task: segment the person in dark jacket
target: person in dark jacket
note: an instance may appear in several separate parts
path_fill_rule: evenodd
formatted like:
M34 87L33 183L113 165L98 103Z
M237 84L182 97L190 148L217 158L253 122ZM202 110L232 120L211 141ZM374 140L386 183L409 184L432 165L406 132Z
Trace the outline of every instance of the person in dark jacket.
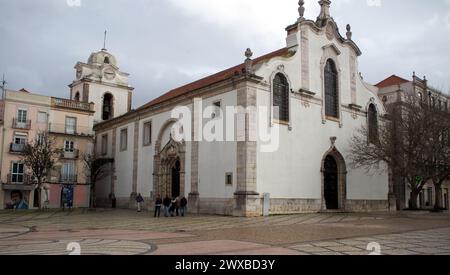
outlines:
M170 212L170 216L173 217L174 217L175 212L179 213L178 212L177 205L177 198L174 197L171 201L171 204L169 212Z
M164 209L165 217L169 217L169 211L171 204L171 199L167 196L166 196L163 201Z
M162 200L160 195L158 195L155 201L155 211L154 215L155 219L157 217L159 218L160 217L161 207L163 203L163 200Z
M142 206L144 202L144 200L141 194L140 195L140 192L136 198L137 206L137 211L140 212L142 211Z
M184 197L183 197L180 202L180 212L182 217L184 217L187 211L187 206L188 202L186 198Z

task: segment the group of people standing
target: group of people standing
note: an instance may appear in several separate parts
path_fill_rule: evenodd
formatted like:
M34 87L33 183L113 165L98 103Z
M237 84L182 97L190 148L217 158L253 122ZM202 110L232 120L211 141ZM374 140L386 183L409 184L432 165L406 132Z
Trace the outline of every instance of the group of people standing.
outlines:
M172 198L172 199L167 196L163 199L160 195L158 195L155 202L155 208L154 217L158 217L159 219L161 212L161 208L164 207L164 215L165 217L169 217L180 216L180 214L183 218L186 214L187 212L187 206L188 202L186 198L184 197L181 198L177 197Z
M184 217L187 213L187 206L188 202L185 197L179 198L180 197L169 198L167 195L163 200L160 194L156 197L155 204L154 217L161 217L161 208L164 207L164 216L167 217L181 216ZM142 206L144 200L140 193L136 199L138 207L138 212L141 212Z

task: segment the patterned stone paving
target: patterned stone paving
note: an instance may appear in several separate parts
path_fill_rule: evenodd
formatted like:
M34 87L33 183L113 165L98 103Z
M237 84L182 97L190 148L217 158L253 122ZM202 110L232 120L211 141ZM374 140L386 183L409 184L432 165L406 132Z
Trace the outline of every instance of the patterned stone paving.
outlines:
M354 238L325 242L318 242L306 244L302 244L288 247L307 255L365 255L371 254L368 248L368 243L378 243L380 246L379 254L384 255L450 255L450 228L442 228L440 229L428 230L397 234L382 235L362 238Z
M0 255L11 254L39 254L50 255L68 254L76 252L76 247L68 247L69 243L79 245L81 254L132 255L146 254L151 255L197 255L201 254L226 255L369 255L367 247L370 242L378 244L383 255L415 255L419 254L448 255L450 251L450 215L415 215L378 213L366 214L347 214L335 213L245 218L200 215L181 218L152 218L150 214L124 210L99 210L93 212L86 210L76 210L72 212L52 211L44 212L34 211L20 212L0 211Z

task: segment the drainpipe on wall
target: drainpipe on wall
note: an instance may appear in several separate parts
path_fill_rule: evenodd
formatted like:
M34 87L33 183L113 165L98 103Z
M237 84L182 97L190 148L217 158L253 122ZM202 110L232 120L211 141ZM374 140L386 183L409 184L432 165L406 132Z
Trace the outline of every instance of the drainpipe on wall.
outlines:
M5 135L5 124L4 117L6 105L6 91L5 86L6 88L6 83L5 78L3 73L3 79L0 86L2 90L2 99L1 99L3 102L3 110L1 114L0 113L2 121L3 119L3 124L1 128L2 130L1 142L0 147L0 184L1 182L3 162L4 146L5 139L4 141Z

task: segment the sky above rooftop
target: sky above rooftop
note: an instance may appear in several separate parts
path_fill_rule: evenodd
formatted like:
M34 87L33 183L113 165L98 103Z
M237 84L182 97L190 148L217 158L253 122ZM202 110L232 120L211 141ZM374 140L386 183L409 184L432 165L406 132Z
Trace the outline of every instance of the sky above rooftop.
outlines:
M284 29L298 18L298 0L132 0L13 0L0 0L0 74L5 73L9 89L25 88L30 91L60 97L68 97L68 86L75 78L74 65L79 61L86 62L90 54L103 48L103 31L108 30L107 49L116 56L121 70L130 73L130 84L135 88L133 106L137 107L172 89L243 62L245 49L249 47L259 56L284 47L286 34ZM334 0L331 7L331 13L344 36L346 23L352 24L353 38L364 54L359 59L359 69L367 82L374 84L393 74L410 79L414 70L420 76L426 75L433 87L450 92L450 0L421 1L415 0ZM315 19L320 11L316 0L305 0L305 18Z

